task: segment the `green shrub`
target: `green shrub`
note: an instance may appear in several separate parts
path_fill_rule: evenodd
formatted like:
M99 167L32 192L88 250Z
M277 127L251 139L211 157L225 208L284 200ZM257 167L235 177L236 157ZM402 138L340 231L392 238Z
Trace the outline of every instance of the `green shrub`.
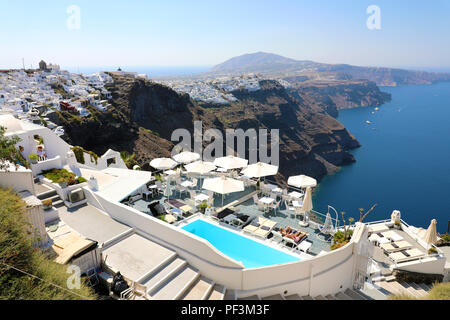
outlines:
M447 234L440 235L440 239L441 238L446 242L450 242L450 234L446 233Z
M28 155L28 158L31 160L38 160L39 158L39 157L36 153L32 153Z
M83 282L80 289L74 289L70 292L57 287L67 288L67 280L70 274L66 273L67 266L60 265L52 261L44 254L38 250L34 249L32 244L34 240L30 235L30 225L27 221L24 213L25 207L25 203L15 194L10 190L0 189L0 300L64 300L95 299L96 296L90 288ZM25 272L40 278L41 280L32 277L24 273ZM15 269L8 267L13 266Z

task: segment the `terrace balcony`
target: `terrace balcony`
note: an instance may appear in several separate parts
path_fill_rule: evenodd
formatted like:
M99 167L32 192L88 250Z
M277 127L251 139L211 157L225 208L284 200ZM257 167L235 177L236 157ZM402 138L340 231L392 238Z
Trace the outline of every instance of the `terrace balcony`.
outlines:
M149 215L153 215L149 206L158 202L163 204L169 216L175 216L165 221L181 228L197 217L206 218L234 231L243 232L246 226L259 217L267 219L276 223L276 229L284 229L288 227L307 234L306 238L302 242L310 243L307 254L314 256L330 251L330 246L332 242L332 234L322 234L320 230L325 220L326 215L313 210L305 217L290 210L286 206L285 201L281 201L281 195L278 199L279 207L273 210L261 208L261 204L255 203L254 196L261 197L270 195L269 190L258 189L254 180L247 180L244 191L230 194L224 196L222 206L222 195L213 194L209 204L217 212L222 212L219 218L207 216L199 209L200 202L193 198L193 194L209 196L206 192L201 190L203 179L211 176L207 176L197 180L197 184L189 188L180 188L175 181L171 180L169 189L165 184L161 190L144 194L137 194L131 195L121 202L139 211ZM292 243L275 238L271 231L263 240L268 244L277 246L282 249L300 253ZM178 206L185 205L191 209L184 212L176 209L171 203L177 204L179 202ZM245 218L242 224L236 225L232 218L236 216ZM181 174L181 181L188 181L193 177L186 174ZM295 188L289 187L287 193L301 191ZM339 222L332 218L333 227L339 227ZM245 234L261 241L261 238L245 232Z

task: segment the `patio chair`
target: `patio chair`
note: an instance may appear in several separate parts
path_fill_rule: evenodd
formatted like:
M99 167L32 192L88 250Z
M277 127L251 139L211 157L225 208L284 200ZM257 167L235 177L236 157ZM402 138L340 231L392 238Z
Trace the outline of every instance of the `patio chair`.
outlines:
M285 243L285 245L289 248L296 249L296 248L298 245L299 244L290 238L286 237L284 237ZM290 244L291 246L287 245Z
M269 209L273 210L275 214L279 208L281 201L280 199L279 201L275 203L275 202L270 205L269 204Z
M278 243L283 243L285 240L281 233L277 231L273 230L272 229L273 238L272 238L273 240L271 241L274 241Z

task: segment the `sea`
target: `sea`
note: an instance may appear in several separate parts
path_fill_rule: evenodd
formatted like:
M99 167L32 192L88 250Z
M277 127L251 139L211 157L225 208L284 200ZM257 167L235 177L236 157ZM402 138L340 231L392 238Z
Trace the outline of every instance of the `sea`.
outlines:
M438 232L447 232L450 222L450 83L439 83L431 85L409 85L397 87L380 87L381 90L392 94L392 101L380 107L377 112L374 107L341 110L338 118L363 146L353 151L356 163L341 168L338 172L323 179L316 191L313 199L316 211L327 213L328 205L333 206L339 213L345 212L345 218L352 217L359 221L359 208L367 210L377 203L376 209L367 216L366 221L389 219L393 210L400 210L402 217L407 223L419 227L427 228L432 219L437 219Z

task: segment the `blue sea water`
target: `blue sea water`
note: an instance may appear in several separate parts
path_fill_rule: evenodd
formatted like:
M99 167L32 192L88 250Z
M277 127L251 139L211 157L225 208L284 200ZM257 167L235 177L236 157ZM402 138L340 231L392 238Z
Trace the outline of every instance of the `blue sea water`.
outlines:
M432 85L415 85L396 87L382 87L381 89L392 94L392 101L380 107L380 110L374 113L374 107L352 109L340 111L339 119L363 146L352 152L357 162L349 166L343 167L339 172L323 179L314 196L315 208L321 212L326 212L328 203L340 211L345 211L347 217L359 218L359 208L368 209L377 202L377 208L367 217L367 221L389 218L394 209L400 210L405 221L415 226L427 228L433 218L438 220L438 232L446 232L450 216L450 83L439 83ZM372 124L366 124L367 119Z
M207 240L215 247L223 253L237 261L241 261L246 268L254 268L291 262L301 260L298 258L255 241L202 220L197 220L183 227L182 229Z

